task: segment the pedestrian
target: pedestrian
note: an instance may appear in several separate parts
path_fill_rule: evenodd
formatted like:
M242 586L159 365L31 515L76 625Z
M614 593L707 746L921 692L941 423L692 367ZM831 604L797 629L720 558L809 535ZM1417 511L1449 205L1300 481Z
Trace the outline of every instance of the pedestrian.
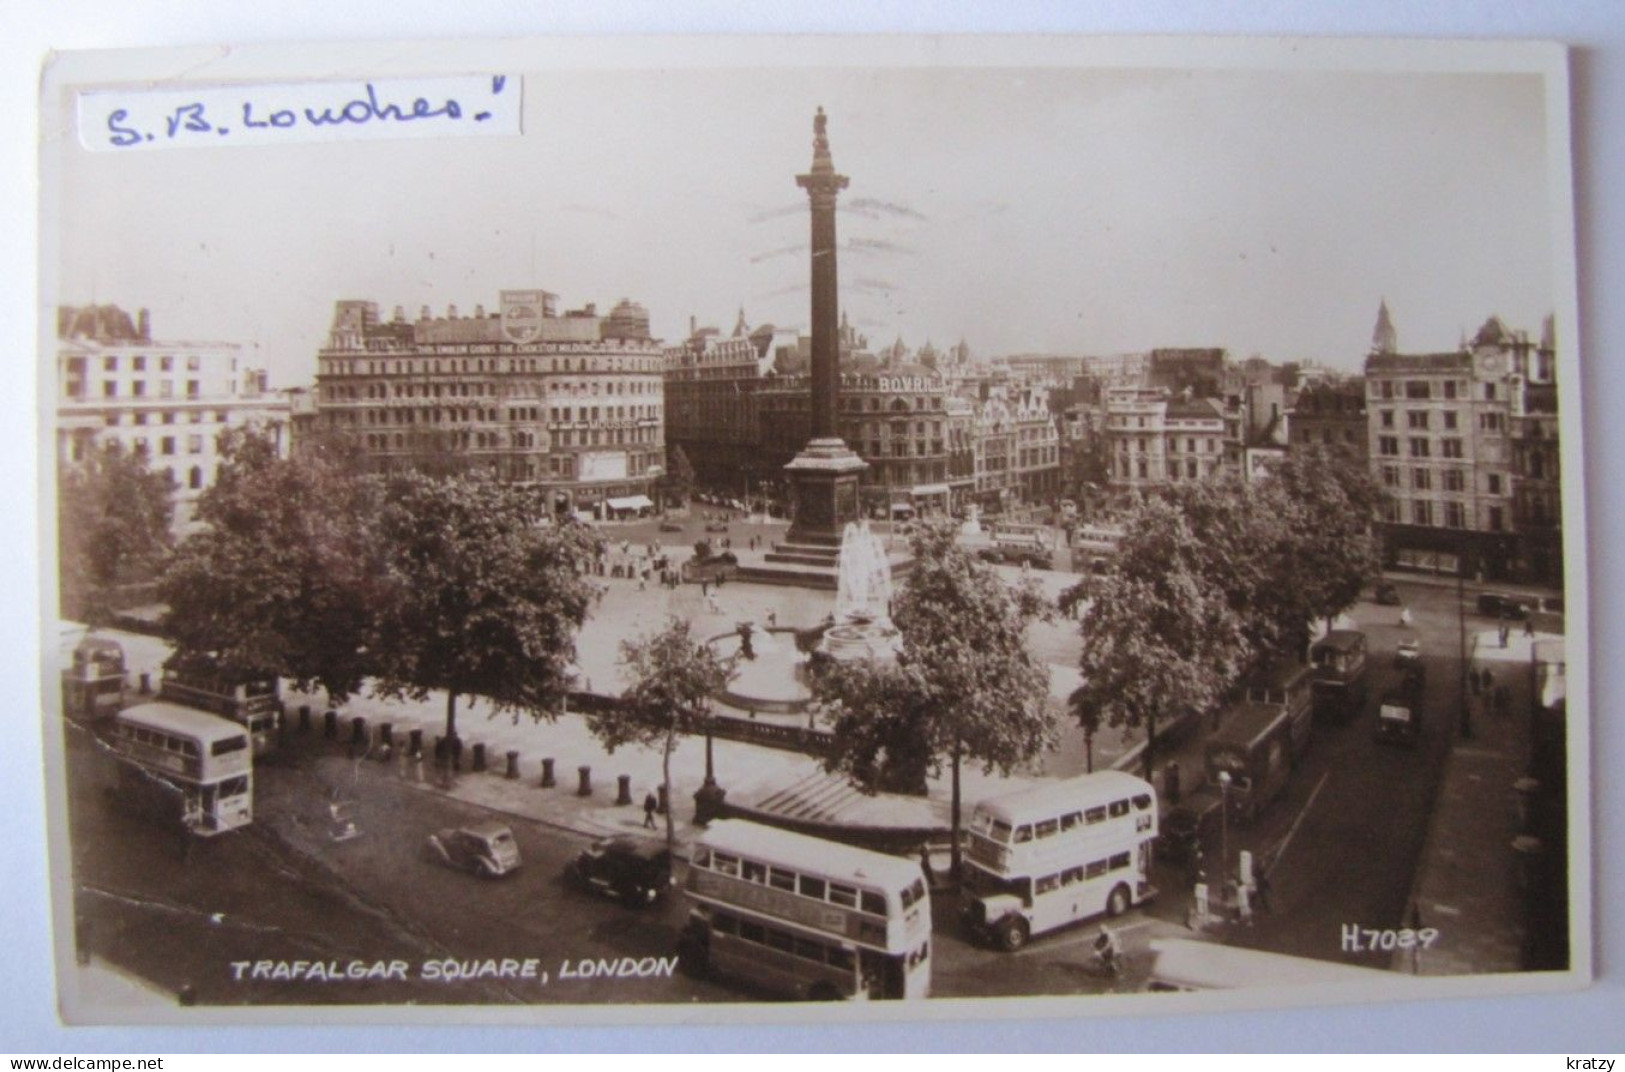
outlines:
M1499 626L1499 640L1500 648L1507 649L1510 630L1509 626L1504 619Z
M644 817L643 827L647 829L656 829L655 817L658 804L655 794L651 791L647 793L643 803Z
M1535 626L1532 614L1525 618L1525 628L1524 635L1529 638L1535 637Z
M1400 626L1404 628L1409 628L1412 624L1413 618L1408 606L1402 608L1399 619Z
M1265 912L1272 912L1270 899L1271 887L1268 877L1268 869L1261 861L1255 870L1255 893L1260 909Z
M777 628L777 616L776 609L769 609L766 616L769 630Z
M703 597L708 599L710 594L708 580L702 576L700 582Z

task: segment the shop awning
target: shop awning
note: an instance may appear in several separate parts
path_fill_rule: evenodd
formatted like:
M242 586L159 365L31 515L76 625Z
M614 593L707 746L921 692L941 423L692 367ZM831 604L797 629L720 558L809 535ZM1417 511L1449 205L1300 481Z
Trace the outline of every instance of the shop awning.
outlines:
M605 503L610 509L619 510L628 510L651 509L654 504L647 496L637 495L618 498L608 498Z
M910 493L915 496L921 496L948 495L950 491L948 484L926 484L913 486Z

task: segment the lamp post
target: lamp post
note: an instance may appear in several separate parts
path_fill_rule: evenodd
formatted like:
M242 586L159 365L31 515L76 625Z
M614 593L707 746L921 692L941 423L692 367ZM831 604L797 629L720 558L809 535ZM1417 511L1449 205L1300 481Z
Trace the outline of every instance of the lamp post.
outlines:
M1228 879L1228 796L1232 779L1229 771L1221 771L1218 776L1221 792L1221 851L1217 876L1219 880L1219 887L1222 896L1227 887Z

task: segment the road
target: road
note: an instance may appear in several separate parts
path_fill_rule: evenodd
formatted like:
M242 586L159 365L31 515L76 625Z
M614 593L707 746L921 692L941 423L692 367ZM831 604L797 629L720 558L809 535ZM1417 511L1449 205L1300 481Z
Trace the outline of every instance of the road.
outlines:
M1231 856L1244 848L1275 862L1269 872L1272 912L1259 914L1253 926L1228 929L1225 941L1270 951L1381 968L1390 967L1391 953L1344 950L1343 927L1400 928L1406 925L1408 902L1446 756L1458 729L1461 666L1457 594L1455 588L1400 584L1415 621L1410 629L1399 627L1399 608L1361 604L1352 612L1368 636L1373 676L1365 709L1342 724L1317 719L1310 748L1282 795L1253 826L1229 829ZM1420 637L1427 674L1425 713L1420 740L1414 749L1375 742L1372 733L1382 692L1399 679L1392 655L1402 634ZM1469 593L1466 604L1468 633L1494 624L1477 616ZM1449 942L1448 924L1433 921L1447 931L1439 940Z

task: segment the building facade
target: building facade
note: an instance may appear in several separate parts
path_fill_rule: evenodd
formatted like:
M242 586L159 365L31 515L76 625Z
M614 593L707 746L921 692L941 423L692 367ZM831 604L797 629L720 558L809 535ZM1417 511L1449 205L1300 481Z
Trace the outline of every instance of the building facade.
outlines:
M1518 572L1514 520L1513 407L1523 383L1516 369L1527 366L1534 347L1525 334L1511 333L1493 316L1463 350L1422 355L1373 352L1366 361L1366 396L1369 454L1374 476L1387 494L1385 525L1390 562L1398 566L1506 579Z
M459 316L454 305L440 318L425 309L410 322L398 306L389 322L381 320L373 301L337 301L328 345L319 352L315 402L319 433L349 436L377 470L485 468L502 480L537 486L555 509L613 516L654 507L665 464L664 350L648 336L648 312L624 299L604 318L593 307L557 314L554 295L542 290L502 291L498 312Z
M142 309L134 319L116 306L61 307L58 311L58 383L56 436L59 463L70 464L83 459L89 451L114 445L147 458L150 468L168 473L175 489L174 530L180 535L193 523L197 498L214 482L221 460L220 436L229 429L252 427L265 431L284 452L288 442L289 406L287 400L269 393L264 371L249 367L240 344L153 339L148 311Z
M1368 464L1369 454L1365 385L1361 379L1337 382L1325 381L1307 386L1298 392L1288 416L1288 444L1290 449L1301 450L1313 447L1332 453L1343 453L1357 460L1363 468Z
M1227 448L1232 444L1230 423L1224 405L1214 398L1171 398L1163 388L1113 388L1106 393L1104 439L1110 486L1117 493L1143 492L1166 484L1206 480L1226 466Z

